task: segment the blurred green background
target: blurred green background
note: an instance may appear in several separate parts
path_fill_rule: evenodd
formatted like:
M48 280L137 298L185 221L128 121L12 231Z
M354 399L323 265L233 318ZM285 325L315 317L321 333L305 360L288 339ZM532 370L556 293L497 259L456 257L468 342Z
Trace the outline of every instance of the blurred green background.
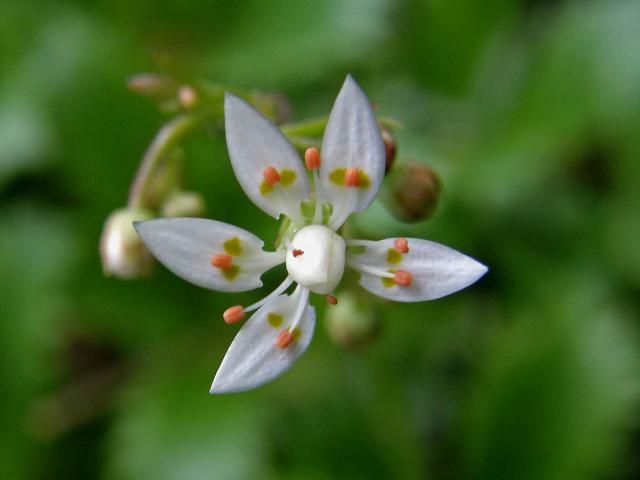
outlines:
M640 345L638 336L640 303L640 1L466 0L245 1L3 0L0 15L0 471L2 478L199 479L640 479ZM288 374L256 391L237 395L209 396L209 383L237 329L223 324L220 314L227 306L260 298L263 292L224 295L193 287L158 266L150 280L123 281L103 276L97 246L107 214L125 204L128 188L142 154L168 116L125 87L128 76L146 70L280 93L288 99L294 121L328 113L346 73L353 73L381 113L405 124L395 130L399 158L411 158L432 166L441 176L444 194L432 219L409 225L396 220L379 202L352 221L352 231L362 237L417 236L444 243L478 258L492 269L478 284L448 298L421 304L389 304L361 295L380 325L377 339L358 349L342 349L327 331L322 298L316 298L320 321L310 350ZM221 130L212 126L185 143L186 187L204 193L210 217L244 227L271 242L278 226L248 201L232 175ZM282 270L265 276L266 289L275 285Z

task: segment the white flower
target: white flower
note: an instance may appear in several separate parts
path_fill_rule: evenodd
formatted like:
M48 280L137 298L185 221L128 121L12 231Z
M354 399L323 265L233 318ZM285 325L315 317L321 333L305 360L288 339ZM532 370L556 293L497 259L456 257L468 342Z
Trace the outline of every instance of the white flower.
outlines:
M244 191L257 206L276 219L283 213L295 223L296 230L277 252L264 252L262 240L243 229L217 221L192 218L155 219L136 223L136 229L149 249L166 267L185 280L208 289L231 292L251 290L262 286L261 274L275 266L285 262L288 275L281 285L265 298L248 307L230 307L223 315L227 324L243 320L246 313L255 311L239 331L226 354L212 384L211 393L242 391L262 385L283 373L301 356L310 343L315 328L315 310L309 303L309 292L326 295L329 303L336 303L332 293L341 280L346 265L360 272L360 284L369 291L384 298L404 302L432 300L457 291L478 280L488 270L482 264L452 249L427 240L395 238L378 241L345 240L337 232L350 214L365 209L375 198L384 176L385 150L376 118L365 95L352 77L348 76L333 106L322 142L321 159L317 149L307 149L304 164L280 130L243 100L228 93L225 98L225 123L227 143L234 172ZM312 171L315 195L310 197L309 177L305 168ZM284 293L295 281L297 285L291 294Z

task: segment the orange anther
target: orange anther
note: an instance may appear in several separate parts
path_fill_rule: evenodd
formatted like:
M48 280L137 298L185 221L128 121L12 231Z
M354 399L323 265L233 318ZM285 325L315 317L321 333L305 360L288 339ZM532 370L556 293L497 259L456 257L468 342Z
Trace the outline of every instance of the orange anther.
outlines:
M280 175L277 169L272 166L267 166L263 171L263 176L266 183L270 186L272 186L280 181Z
M397 270L393 279L396 284L400 286L410 286L412 282L412 274L409 272L405 270Z
M278 335L276 341L276 346L283 349L288 347L294 340L294 337L292 333L287 330L282 330Z
M396 238L394 242L394 246L395 250L402 254L405 254L409 252L408 240L405 238Z
M242 320L245 318L245 313L243 308L240 304L227 309L223 314L224 321L228 324L232 324Z
M293 252L292 253L293 257L297 257L304 254L304 251L299 249L295 249L291 251Z
M227 269L231 268L233 259L230 255L224 254L216 254L211 257L211 266L222 269Z
M353 167L346 169L344 183L346 187L358 187L359 183L359 176L358 169Z
M326 299L327 303L328 303L332 305L336 305L338 303L338 299L333 295L327 295Z
M311 147L306 150L304 156L306 168L309 170L315 170L319 168L321 163L320 154L317 148Z

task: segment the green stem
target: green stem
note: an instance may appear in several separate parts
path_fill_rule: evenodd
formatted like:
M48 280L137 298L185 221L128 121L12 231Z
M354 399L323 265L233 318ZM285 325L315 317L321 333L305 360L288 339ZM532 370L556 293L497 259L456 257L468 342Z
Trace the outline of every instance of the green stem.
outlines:
M128 206L134 208L152 208L155 206L149 204L146 194L149 188L155 172L158 166L177 145L189 134L203 123L207 116L203 115L187 114L183 114L166 123L156 135L151 144L145 153L137 172L129 194Z

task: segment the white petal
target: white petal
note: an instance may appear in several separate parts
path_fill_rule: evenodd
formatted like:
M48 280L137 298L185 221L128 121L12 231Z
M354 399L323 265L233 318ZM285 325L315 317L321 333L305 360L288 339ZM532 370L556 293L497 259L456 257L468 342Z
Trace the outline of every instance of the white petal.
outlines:
M369 101L355 80L349 75L346 79L332 109L324 135L321 153L320 183L323 197L333 204L333 211L330 225L335 229L339 228L351 212L364 210L375 198L384 176L385 158L384 146L377 120ZM352 167L360 169L368 180L368 186L346 187L336 181L340 171ZM360 183L367 184L366 180Z
M312 338L315 327L315 309L308 304L308 290L306 295L301 294L303 290L299 287L291 296L282 295L263 306L246 322L236 336L228 350L215 376L210 393L226 393L243 391L258 387L284 373L306 350ZM299 336L288 348L278 348L275 343L280 331L290 326L297 308L302 308L302 317L298 322ZM269 321L269 314L276 314L282 316L282 324L274 327Z
M197 218L162 218L134 223L135 228L145 244L155 257L171 271L186 280L199 286L214 290L233 292L251 290L262 286L261 275L274 266L284 262L285 252L266 252L262 250L263 242L253 234L235 226L212 220ZM232 256L234 269L226 271L211 265L212 256L217 254L227 254Z
M301 226L304 222L299 203L309 198L309 183L304 165L297 152L278 128L246 102L235 95L227 93L225 97L225 124L227 145L235 174L244 191L254 204L276 219L282 212ZM287 175L295 177L291 182L280 182L270 191L261 190L264 181L263 170L270 166L275 167L282 176L283 171L293 172Z
M370 241L357 241L358 245L365 246L365 252L356 254L348 251L347 264L361 272L360 285L375 294L387 299L403 302L408 302L432 300L451 294L472 284L487 272L487 267L473 259L455 250L437 243L420 239L408 238L409 252L403 255L399 262L388 262L389 250L393 250L395 239L387 239L376 242ZM381 277L365 271L367 266L384 271L395 270L406 270L412 274L412 283L408 286L391 285L387 286ZM391 256L391 260L397 260L397 253Z

